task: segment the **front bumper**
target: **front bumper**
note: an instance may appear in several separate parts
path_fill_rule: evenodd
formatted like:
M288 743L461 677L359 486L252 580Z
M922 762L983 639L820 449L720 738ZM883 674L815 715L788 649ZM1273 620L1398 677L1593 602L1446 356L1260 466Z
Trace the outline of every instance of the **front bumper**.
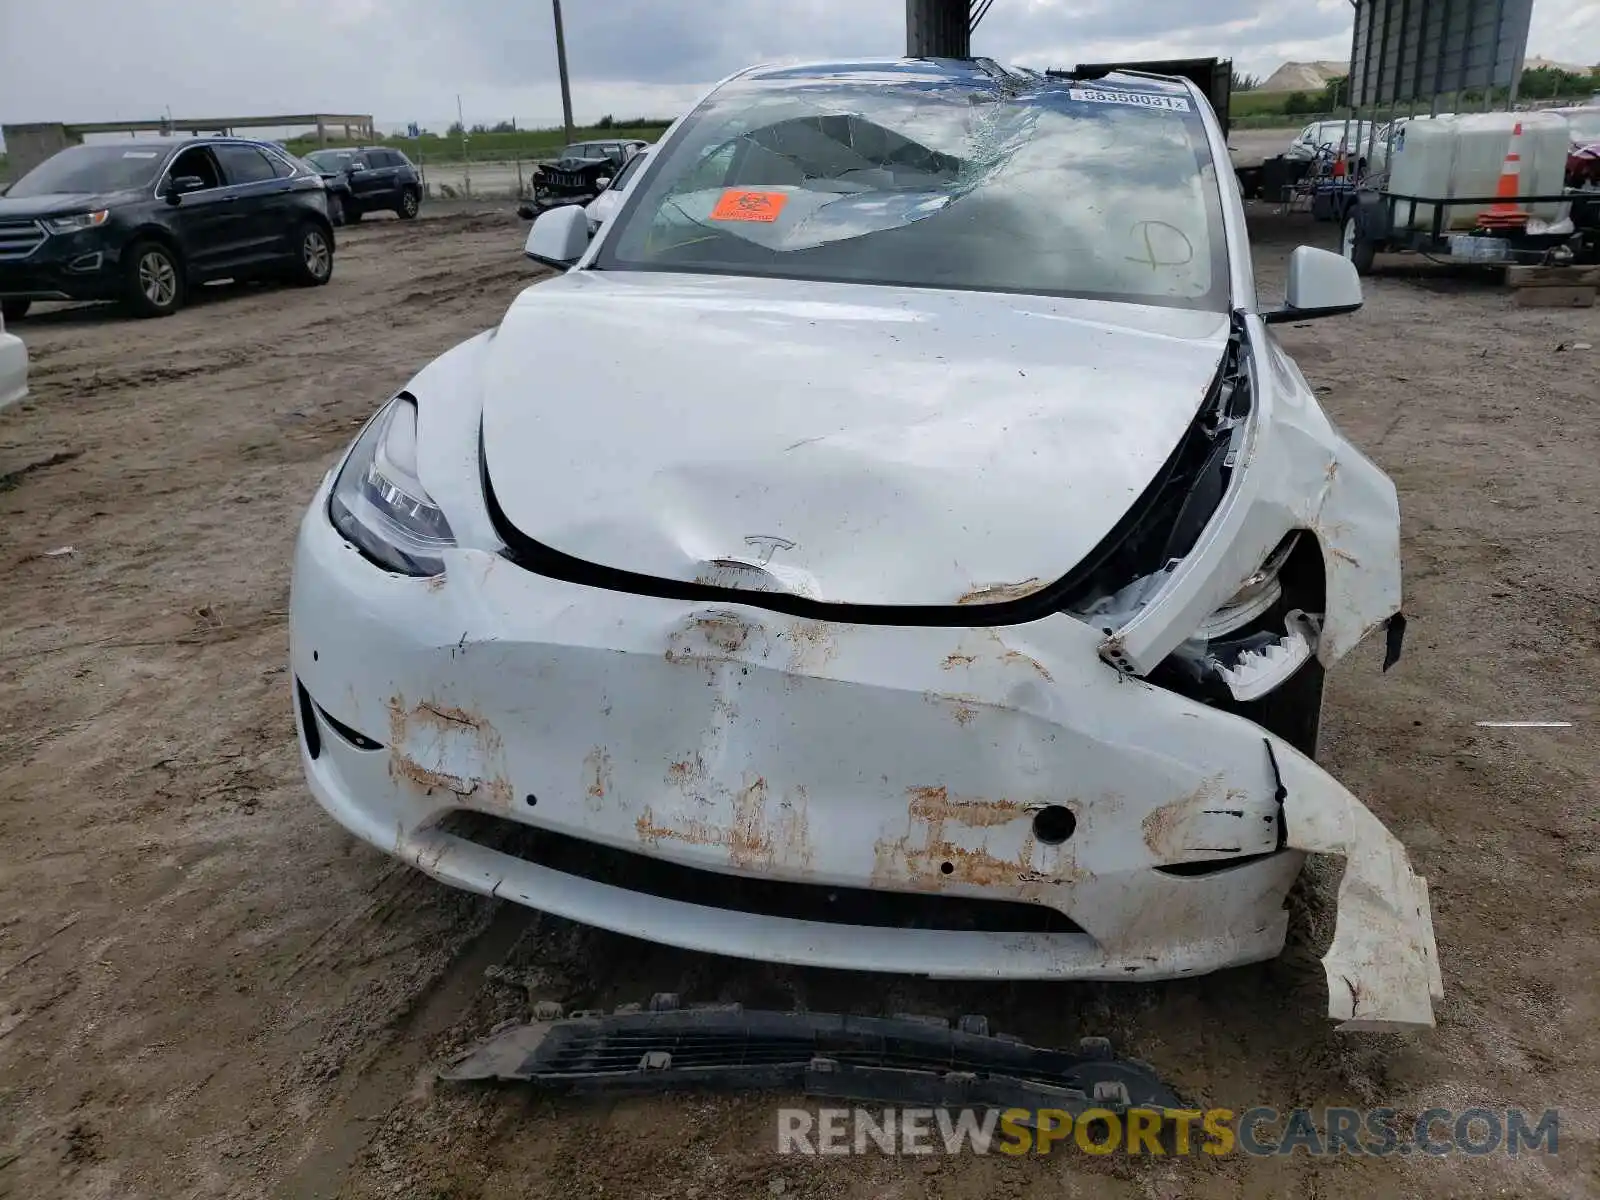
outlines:
M965 978L1155 979L1197 974L1274 957L1286 937L1285 897L1307 850L1347 856L1330 976L1330 1014L1359 1029L1428 1025L1439 986L1426 888L1384 827L1328 774L1261 727L1125 675L1099 659L1099 632L1065 616L994 630L818 624L737 605L684 602L610 592L543 579L481 550L448 551L446 575L427 581L384 575L346 545L325 519L326 483L300 530L292 602L292 673L312 705L297 705L304 765L314 795L350 831L444 881L593 925L685 948L768 961ZM707 873L885 893L919 893L1045 906L1065 916L1080 932L991 932L828 923L673 900L635 890L628 877L582 878L485 846L440 825L464 808Z
M0 299L93 301L115 299L120 295L121 281L119 247L101 230L89 230L70 234L49 236L26 258L0 260Z
M599 189L592 183L580 180L575 182L552 180L549 176L536 174L531 184L536 197L557 203L585 202L593 199L600 194Z

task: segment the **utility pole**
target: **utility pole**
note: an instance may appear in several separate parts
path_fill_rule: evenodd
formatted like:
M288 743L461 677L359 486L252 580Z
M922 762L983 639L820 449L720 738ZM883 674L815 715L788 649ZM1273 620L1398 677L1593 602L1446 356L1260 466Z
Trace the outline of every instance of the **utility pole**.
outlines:
M563 109L565 141L570 144L574 136L572 108L560 0L552 0L557 54Z

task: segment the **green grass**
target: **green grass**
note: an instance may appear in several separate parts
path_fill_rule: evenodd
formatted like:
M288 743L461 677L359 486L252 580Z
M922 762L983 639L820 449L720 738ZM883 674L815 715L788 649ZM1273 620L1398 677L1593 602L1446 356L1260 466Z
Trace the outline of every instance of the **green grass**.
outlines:
M466 161L507 161L549 158L557 154L567 142L562 130L558 128L492 133L467 134L464 147L462 138L431 134L416 139L394 136L379 138L376 143L400 148L414 161L444 165ZM609 128L575 127L573 141L641 139L655 141L670 123L663 120ZM283 143L294 153L302 155L318 149L374 143L330 139L324 147L313 135L293 139Z

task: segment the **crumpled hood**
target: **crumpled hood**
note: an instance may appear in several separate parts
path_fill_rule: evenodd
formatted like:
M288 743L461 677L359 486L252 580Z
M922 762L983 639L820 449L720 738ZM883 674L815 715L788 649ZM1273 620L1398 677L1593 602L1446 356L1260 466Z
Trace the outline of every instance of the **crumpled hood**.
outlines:
M1113 528L1172 453L1206 395L1230 335L1226 314L1086 301L781 280L584 270L529 288L510 308L485 357L483 427L487 472L495 501L514 529L543 546L597 565L672 580L790 593L837 604L946 605L1018 600L1066 574Z

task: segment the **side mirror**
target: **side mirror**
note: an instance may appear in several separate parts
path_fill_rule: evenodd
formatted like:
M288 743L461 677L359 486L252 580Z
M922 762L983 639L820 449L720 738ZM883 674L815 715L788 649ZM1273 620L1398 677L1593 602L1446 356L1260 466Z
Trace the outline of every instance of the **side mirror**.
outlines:
M1361 282L1354 264L1340 254L1302 245L1294 251L1289 264L1286 300L1284 307L1261 314L1263 321L1272 324L1345 314L1358 310L1363 302Z
M174 206L180 204L183 195L204 190L207 184L201 177L185 175L172 177L166 196L167 202Z
M581 205L566 205L545 212L537 217L530 231L525 247L526 256L535 261L560 269L567 269L574 265L587 249L590 239L588 216Z

